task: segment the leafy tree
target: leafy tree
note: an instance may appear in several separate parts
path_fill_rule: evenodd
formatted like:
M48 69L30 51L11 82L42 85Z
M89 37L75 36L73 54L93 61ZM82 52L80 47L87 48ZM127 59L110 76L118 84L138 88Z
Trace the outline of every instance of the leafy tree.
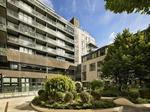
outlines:
M148 61L150 58L150 36L147 30L143 32L138 32L137 34L133 34L128 31L130 30L124 30L122 34L118 34L116 37L114 44L110 45L108 51L107 55L104 61L103 68L102 66L103 76L105 77L109 77L113 78L118 85L120 89L120 91L123 86L127 87L127 85L131 83L137 78L144 81L145 79L149 79L150 77L150 68L149 61Z
M150 0L105 0L106 2L105 8L114 12L114 13L118 13L127 12L127 13L138 12L148 14L150 14Z

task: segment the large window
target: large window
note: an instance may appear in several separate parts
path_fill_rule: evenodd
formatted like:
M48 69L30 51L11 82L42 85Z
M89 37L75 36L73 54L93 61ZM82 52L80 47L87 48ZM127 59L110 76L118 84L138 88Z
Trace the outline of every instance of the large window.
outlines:
M92 63L92 65L91 63L89 67L90 71L95 71L96 68L95 63Z
M86 72L86 65L83 65L83 67L82 71L85 72Z

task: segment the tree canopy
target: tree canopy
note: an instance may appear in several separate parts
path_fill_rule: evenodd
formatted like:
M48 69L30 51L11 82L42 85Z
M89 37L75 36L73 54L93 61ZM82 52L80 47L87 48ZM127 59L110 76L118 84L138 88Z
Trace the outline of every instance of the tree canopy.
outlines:
M113 13L117 13L128 12L126 13L138 12L146 14L150 14L150 0L104 0L106 1L105 8L109 10L115 12Z
M110 77L114 79L115 79L116 83L121 86L123 85L127 85L136 79L139 79L144 81L146 79L150 79L150 62L149 64L150 56L150 34L148 30L142 32L138 32L135 34L129 32L129 30L125 29L122 34L118 34L116 37L114 44L113 44L109 46L107 55L106 55L102 69L104 77Z

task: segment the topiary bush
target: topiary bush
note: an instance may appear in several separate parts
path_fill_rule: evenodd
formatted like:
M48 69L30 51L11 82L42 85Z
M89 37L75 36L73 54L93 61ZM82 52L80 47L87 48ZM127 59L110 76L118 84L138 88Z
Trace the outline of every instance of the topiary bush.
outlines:
M69 77L61 75L56 75L58 76L55 76L51 78L46 81L45 88L48 93L59 92L64 92L69 91L70 92L75 90L75 82Z
M81 82L77 81L75 82L76 90L79 94L83 89L83 84Z
M39 99L42 101L46 101L48 99L48 95L47 92L42 90L43 91L39 91L38 93L39 95Z
M104 88L104 84L103 81L99 80L95 80L93 81L92 81L90 85L91 85L91 89L94 90L98 90L98 89L102 90Z
M42 89L38 91L38 95L41 96L41 94L45 92L46 91Z
M94 90L96 91L91 91L91 95L93 96L94 100L100 100L101 98L101 91L99 90Z
M65 94L64 101L66 103L72 102L74 97L72 93L71 92L68 92Z
M84 91L80 93L80 98L82 103L89 103L91 101L91 97L89 93L88 92L84 92Z
M78 93L75 91L72 92L73 96L73 100L76 100L78 97Z

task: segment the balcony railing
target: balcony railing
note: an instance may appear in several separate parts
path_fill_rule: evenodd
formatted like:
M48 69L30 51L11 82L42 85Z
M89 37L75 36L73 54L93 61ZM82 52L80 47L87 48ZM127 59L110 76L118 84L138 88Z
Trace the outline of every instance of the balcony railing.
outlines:
M67 54L66 52L65 56L70 58L74 58L74 55L70 54Z
M6 19L2 17L0 17L0 29L2 30L6 30Z
M6 4L6 0L0 0L0 5L4 6L5 8Z
M13 11L9 9L7 10L7 14L13 16L13 17L17 17L18 19L18 13Z
M74 48L67 45L65 45L66 48L72 51L74 51Z
M19 5L19 4L18 0L7 0L8 2L17 6Z

